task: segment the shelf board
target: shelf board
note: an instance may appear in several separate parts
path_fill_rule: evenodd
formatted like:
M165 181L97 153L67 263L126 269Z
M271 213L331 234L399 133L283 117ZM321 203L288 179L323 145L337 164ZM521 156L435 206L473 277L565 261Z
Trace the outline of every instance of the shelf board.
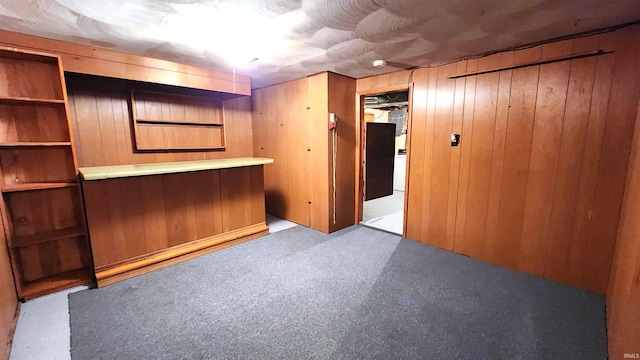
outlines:
M46 147L58 147L71 146L70 140L65 142L1 142L0 147L17 148L25 148Z
M53 182L49 183L21 183L9 185L5 186L1 189L2 193L20 192L24 191L42 190L62 188L69 187L74 187L78 186L78 182Z
M0 103L28 104L65 104L65 101L62 99L52 99L36 98L24 97L6 96L2 95L4 96L0 96Z
M65 272L52 276L21 284L20 298L26 300L55 292L77 286L87 284L92 281L93 275L89 268L82 268Z
M29 235L19 236L15 236L11 242L10 247L15 248L30 246L48 242L72 237L86 235L86 232L83 227L80 226L76 227L62 229L50 231Z
M221 123L211 123L193 122L185 121L163 120L157 120L137 119L136 122L137 124L154 125L181 125L194 126L217 127L221 127L224 125Z

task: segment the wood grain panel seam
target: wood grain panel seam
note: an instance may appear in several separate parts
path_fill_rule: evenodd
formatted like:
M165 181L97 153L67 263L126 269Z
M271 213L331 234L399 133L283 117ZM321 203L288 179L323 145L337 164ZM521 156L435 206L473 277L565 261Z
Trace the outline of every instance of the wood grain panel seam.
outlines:
M557 191L557 176L559 167L563 141L562 140L565 135L566 112L569 95L571 76L574 63L571 59L569 62L569 68L567 74L567 83L564 102L563 106L562 125L560 129L560 143L557 150L558 158L555 165L554 174L553 178L554 178L552 194L551 199L555 199L558 196ZM557 204L552 200L551 206L549 212L550 221L543 240L544 244L545 254L548 254L551 250L550 245L549 247L552 226L551 221ZM548 256L545 255L542 268L542 274L546 274L548 267ZM556 60L560 62L564 60ZM575 58L581 58L580 56Z
M535 98L533 101L533 108L531 130L531 134L529 146L528 151L528 155L527 176L524 182L524 188L526 192L528 190L529 184L531 164L531 160L532 158L531 153L533 146L534 134L535 122L537 110L537 105L538 97L540 86L540 66L537 66L537 75L536 92ZM526 209L522 212L523 220L521 224L520 237L519 235L520 241L518 245L519 249L518 256L517 267L520 268L521 249L522 245L522 239L524 231L524 219L526 215L527 201L527 197L525 194L523 204L523 209Z

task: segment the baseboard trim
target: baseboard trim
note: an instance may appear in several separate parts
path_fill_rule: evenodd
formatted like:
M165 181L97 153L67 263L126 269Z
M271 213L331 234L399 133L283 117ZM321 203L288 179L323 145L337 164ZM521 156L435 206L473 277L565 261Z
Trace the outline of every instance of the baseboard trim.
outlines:
M269 229L265 222L263 222L220 234L207 237L159 251L101 267L95 268L96 276L97 286L102 287L155 270L162 268L235 245L269 234Z

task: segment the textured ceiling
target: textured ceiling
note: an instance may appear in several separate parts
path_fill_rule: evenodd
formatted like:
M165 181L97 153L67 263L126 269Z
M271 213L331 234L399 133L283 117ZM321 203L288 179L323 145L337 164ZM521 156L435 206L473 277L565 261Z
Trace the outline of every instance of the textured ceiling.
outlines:
M445 62L469 56L630 22L640 19L640 4L637 0L330 0L100 0L0 0L0 28L40 36L228 71L232 71L231 58L258 58L249 64L235 66L235 72L251 76L254 89L328 70L357 78L397 70L390 67L378 69L371 65L372 60L379 59L416 66Z

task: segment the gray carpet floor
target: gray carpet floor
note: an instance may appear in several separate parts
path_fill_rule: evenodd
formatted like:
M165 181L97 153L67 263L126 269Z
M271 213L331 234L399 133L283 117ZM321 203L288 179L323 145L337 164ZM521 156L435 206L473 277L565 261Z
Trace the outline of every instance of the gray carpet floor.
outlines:
M607 359L604 297L492 265L362 226L354 226L329 235L298 226L227 249L99 289L92 289L70 294L71 351L73 360L90 359Z

